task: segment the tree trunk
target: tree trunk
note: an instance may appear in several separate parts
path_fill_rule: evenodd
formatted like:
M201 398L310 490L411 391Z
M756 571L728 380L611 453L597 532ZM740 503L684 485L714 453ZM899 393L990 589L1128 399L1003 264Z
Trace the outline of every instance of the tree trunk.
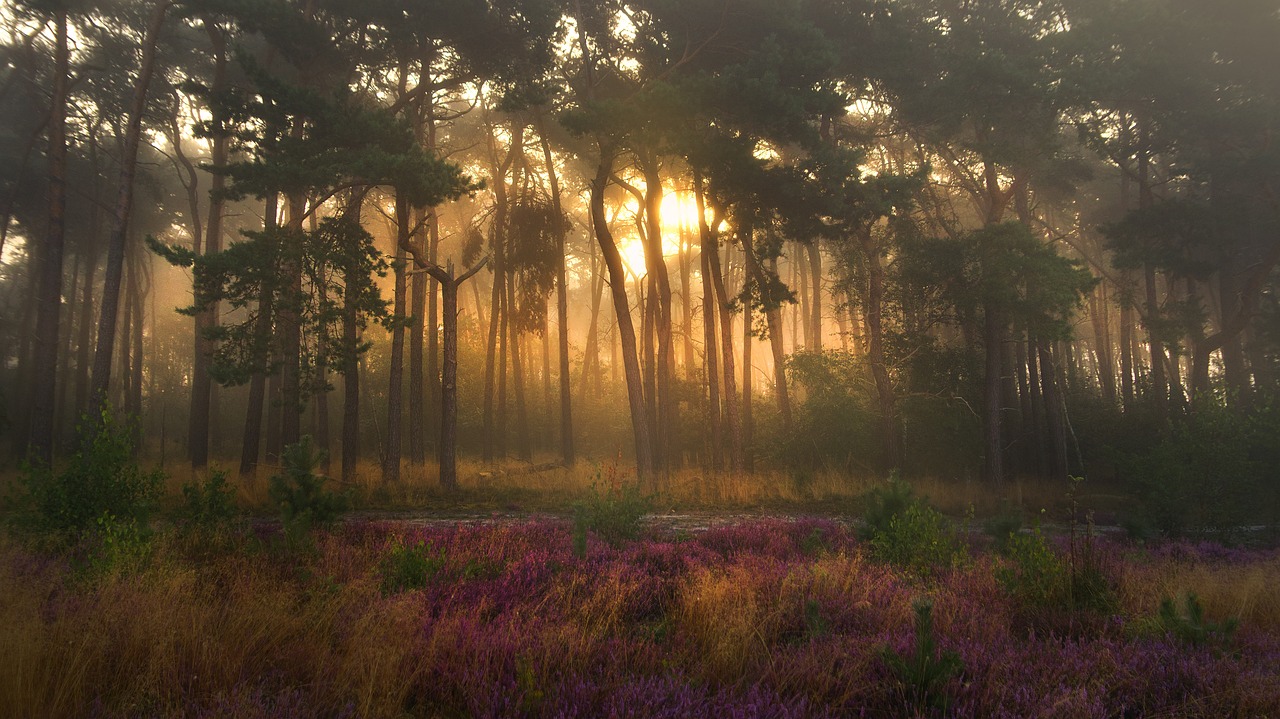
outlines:
M616 320L616 332L620 343L628 393L628 400L633 430L638 478L643 486L652 487L654 470L652 448L648 428L648 421L642 389L642 381L637 352L636 339L626 289L626 281L621 256L608 224L604 203L604 194L613 172L614 152L612 147L602 145L596 174L590 186L590 208L593 227L608 272Z
M753 303L749 300L743 303L742 362L742 422L743 444L743 466L746 472L754 472L753 377ZM752 280L744 268L742 297L749 297L748 287ZM742 236L744 247L751 242L749 229Z
M143 116L146 110L146 100L155 66L158 38L171 4L170 0L159 0L152 10L144 36L140 69L133 90L133 98L124 141L114 225L109 240L91 392L94 402L100 406L107 398L111 375L112 353L116 340L117 320L124 269L125 254Z
M715 295L720 325L721 358L723 362L724 402L724 412L730 438L730 472L741 473L745 467L744 433L739 411L733 341L734 332L731 303L726 290L718 249L718 238L705 219L706 207L702 175L695 169L694 174L695 197L698 209L701 250L707 258L705 262L710 271L712 285ZM714 347L708 347L708 354L716 351ZM718 225L719 216L717 212L716 220Z
M344 293L343 306L343 351L342 358L343 390L342 459L341 475L344 482L355 482L360 450L359 426L360 422L360 391L359 352L360 336L358 299L350 289L357 282L356 275L361 271L359 261L353 258L343 270L343 281L347 289ZM348 204L347 213L353 213L358 225L361 204L359 199L354 199Z
M774 368L775 394L782 419L784 431L790 432L792 421L790 401L785 372L785 352L783 346L783 331L780 307L769 298L761 298L764 305ZM749 274L761 294L768 285L762 266L755 255L749 235L744 235L742 239L745 263ZM776 276L776 265L772 270Z
M59 332L61 316L65 230L67 145L66 134L66 117L69 77L69 58L67 16L65 9L55 11L54 73L49 126L49 200L47 236L38 253L39 269L34 357L29 422L27 458L48 467L52 464Z
M808 251L811 300L810 304L812 328L812 345L808 346L811 351L822 352L824 348L823 335L823 305L822 300L823 288L822 283L823 271L821 253L818 240L814 239L808 246Z
M556 289L556 301L558 338L560 422L560 447L562 460L567 467L574 463L576 454L574 444L570 376L570 358L568 312L567 262L566 233L562 230L556 235L561 258L557 266ZM543 116L538 115L538 127L549 184L553 210L556 218L563 218L559 182L545 128ZM598 303L593 303L592 327L591 332L595 331L595 320ZM584 363L584 379L586 370Z
M395 483L399 481L402 450L402 406L405 331L404 323L399 321L406 316L406 264L408 260L402 248L410 243L410 208L406 197L398 190L395 202L395 212L397 223L397 239L394 263L394 315L398 320L392 329L392 335L387 406L388 415L386 452L383 458L382 477L385 483Z
M1059 380L1060 374L1057 364L1048 346L1042 341L1037 341L1037 350L1041 373L1044 401L1048 428L1050 437L1051 479L1062 482L1066 482L1068 475L1067 446L1063 400Z
M885 290L885 273L880 252L867 228L859 237L868 274L868 289L865 307L865 323L867 328L868 360L876 387L881 429L881 444L887 470L903 467L903 448L896 408L896 394L888 371L884 353L883 306Z
M984 351L985 355L984 388L984 427L985 471L987 479L998 486L1002 485L1004 478L1002 420L1002 355L1001 348L1004 338L1004 325L1001 313L994 303L988 302L984 308Z
M641 159L641 167L645 180L645 213L646 233L645 258L647 270L652 284L650 290L656 297L655 325L657 341L656 374L657 389L655 422L657 430L653 438L655 467L661 471L669 470L671 446L670 432L674 422L674 410L672 396L673 333L672 328L672 292L664 254L661 221L661 206L664 193L656 155L647 155Z
M427 304L428 284L434 290L435 280L425 272L425 267L415 262L413 275L410 280L410 311L412 318L408 328L410 336L409 360L409 399L408 406L409 428L409 459L414 466L422 466L425 462L426 429L425 424L426 384L434 385L436 381L434 377L427 381L424 363L424 344L425 334L435 334L434 318L427 318ZM424 240L417 245L419 254L425 255L429 252L423 227L424 214L415 208L413 227L417 230L416 234Z
M264 356L263 367L253 374L250 383L239 473L242 478L253 478L256 474L261 438L263 406L266 398L266 368L269 364L266 356L271 343L274 308L274 291L270 279L264 279L260 290L255 333L256 351ZM264 215L264 233L274 242L278 213L278 195L273 193L267 197Z
M716 301L712 278L711 259L712 253L706 249L707 240L704 236L700 252L702 287L702 314L705 364L705 378L708 394L707 416L710 424L711 452L711 470L720 471L723 465L723 437L719 388L721 380L717 361L718 349L716 334ZM700 220L701 225L705 225L705 220ZM699 207L701 216L701 201Z

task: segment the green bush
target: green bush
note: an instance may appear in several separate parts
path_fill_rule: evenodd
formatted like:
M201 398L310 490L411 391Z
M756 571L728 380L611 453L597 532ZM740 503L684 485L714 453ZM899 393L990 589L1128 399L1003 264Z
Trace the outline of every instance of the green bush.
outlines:
M1038 527L1033 532L1011 535L1005 549L1007 564L996 569L996 577L1009 595L1028 609L1103 614L1115 609L1117 601L1111 582L1089 532L1083 538L1073 534L1070 540L1072 550L1065 558L1052 549Z
M331 526L349 506L346 495L331 492L325 489L329 478L314 473L323 458L314 447L310 437L304 437L299 443L287 446L282 452L283 473L270 478L269 495L280 511L287 539L291 542L303 541L314 528Z
M587 531L593 532L603 540L614 545L636 538L639 534L643 516L651 511L652 500L642 494L637 484L608 481L602 484L598 475L587 496L573 505L573 532L575 553L580 556L585 554Z
M204 480L184 484L182 488L184 504L178 515L192 528L213 529L230 523L236 515L234 488L227 482L226 473L221 470L214 470Z
M106 530L108 536L120 527L129 527L139 538L146 539L151 514L155 509L164 475L161 471L143 472L135 461L132 431L116 423L108 409L104 409L98 421L85 419L80 428L81 447L61 473L47 467L28 467L23 478L30 508L27 525L38 534L48 536L63 544L74 544L88 535L99 536Z
M898 682L903 692L906 706L914 715L921 715L931 710L945 711L947 705L946 684L963 670L963 662L955 652L948 650L939 652L933 626L931 601L923 600L915 603L915 642L910 653L901 654L886 646L882 652L882 658Z
M415 546L406 546L399 542L392 546L379 564L380 584L383 596L423 588L444 568L445 556L443 550L436 549L430 544L419 541Z
M892 476L887 486L870 492L861 536L869 543L872 557L919 575L926 574L936 567L954 565L963 555L963 550L953 536L949 523L941 514L913 495L910 486Z

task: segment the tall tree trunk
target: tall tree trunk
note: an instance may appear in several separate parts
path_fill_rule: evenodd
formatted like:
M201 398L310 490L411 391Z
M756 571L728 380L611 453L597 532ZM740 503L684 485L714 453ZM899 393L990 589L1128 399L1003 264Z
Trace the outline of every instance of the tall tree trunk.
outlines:
M888 371L884 350L883 307L885 288L885 274L880 249L873 240L869 228L863 230L858 237L867 266L868 281L865 308L865 323L867 328L868 360L876 387L878 406L880 418L881 444L887 469L901 468L904 460L903 447L896 407L896 394Z
M823 352L823 304L822 300L823 288L823 270L821 252L818 241L814 239L807 247L808 251L811 298L810 302L812 330L812 345L807 347L812 351Z
M672 327L672 293L664 253L661 220L661 206L664 194L657 155L649 154L641 159L641 168L645 181L645 258L647 270L652 283L651 290L656 298L656 324L657 350L656 365L657 394L655 422L657 431L653 438L655 467L661 471L669 470L671 446L670 432L675 418L672 397L673 332Z
M343 379L343 415L341 447L342 457L341 475L344 482L355 482L360 449L360 406L360 378L359 355L360 334L359 321L359 300L351 289L358 281L357 276L361 271L360 262L353 257L342 270L345 289L343 295L343 353L341 358ZM354 216L355 222L359 224L361 202L359 198L353 198L348 204L346 212Z
M255 476L260 452L260 443L262 434L263 408L266 398L266 369L269 365L268 357L272 334L275 294L271 279L263 279L259 294L258 311L255 328L255 351L263 356L263 366L251 376L243 435L241 459L239 471L241 478L251 478ZM278 194L272 193L267 197L264 215L264 233L274 244L278 221Z
M90 212L90 234L85 243L87 249L78 332L74 405L77 419L89 411L88 405L91 361L91 349L93 341L94 292L100 246L101 212L99 208L100 190L97 134L96 128L91 131L89 142L90 165L94 182L92 201Z
M213 413L215 390L209 370L211 354L216 350L216 343L204 337L207 331L218 324L219 307L216 301L195 317L195 338L188 443L189 458L193 469L201 469L207 465L211 439L211 420ZM225 201L222 193L225 187L225 175L214 172L211 178L204 255L217 254L222 248L222 223ZM201 22L209 37L214 57L214 72L210 89L212 96L216 97L225 92L227 65L226 34L207 17ZM225 127L226 117L219 103L210 103L211 114L210 163L215 169L228 164L230 137Z
M688 235L688 228L682 217L679 225L680 247L680 277L682 297L683 326L683 350L684 376L688 379L694 378L695 356L693 338L693 316L691 279L692 249Z
M702 286L702 314L705 366L705 378L708 395L707 414L710 426L711 453L711 469L718 471L722 470L724 449L720 399L720 387L721 379L717 360L718 350L716 334L716 302L711 269L711 253L706 250L707 239L703 237L703 247L700 251ZM699 222L705 226L704 219Z
M382 477L385 483L399 482L402 451L402 407L404 352L404 323L397 321L392 330L388 393L387 448L383 458ZM402 248L410 243L410 206L403 192L397 191L395 206L397 225L396 257L394 263L394 316L402 319L406 314L406 264L408 260Z
M456 280L452 275L452 266L446 271L433 264L428 266L428 271L439 283L442 294L443 343L442 352L440 441L438 457L440 482L443 488L449 491L457 490L456 452L457 398L458 288L482 268L487 260L483 260Z
M1120 303L1120 370L1121 398L1123 406L1126 411L1132 408L1134 401L1134 372L1133 351L1134 321L1130 293L1131 284L1128 279L1128 272L1124 272L1125 287L1121 291Z
M569 341L566 233L562 230L556 234L561 260L557 263L556 294L558 337L560 422L560 447L562 460L567 466L572 465L575 459L570 378L570 356ZM553 211L557 219L563 218L559 182L548 139L546 135L544 118L538 114L538 128L550 190ZM595 333L595 321L599 303L593 299L593 308L591 333ZM586 370L584 362L584 379Z
M1099 380L1104 397L1109 404L1114 405L1116 401L1116 388L1109 332L1107 326L1107 316L1109 306L1105 292L1105 284L1101 282L1090 296L1090 312L1094 335Z
M415 262L410 291L410 311L412 318L409 324L409 395L408 408L409 460L415 467L425 464L426 429L425 424L426 384L435 384L436 378L426 380L424 364L424 341L426 333L435 334L433 319L427 317L427 297L429 284L434 286L435 280L425 272L426 268ZM416 230L415 234L423 240L418 243L418 253L425 255L430 251L425 247L427 243L426 233L422 231L424 216L421 211L415 209L413 226Z
M170 0L160 0L153 7L143 39L141 65L133 90L133 98L124 139L118 194L115 210L115 219L109 241L92 382L91 394L95 403L100 405L107 399L111 375L112 351L116 342L117 319L124 269L126 242L128 235L142 122L151 80L154 73L159 35L171 4Z
M717 313L720 323L721 359L723 363L724 401L724 413L730 439L730 472L741 473L745 467L745 452L743 426L739 411L733 341L734 333L731 302L726 291L718 248L718 238L711 226L706 221L706 202L703 179L700 173L695 169L694 174L695 198L698 209L702 253L707 257L705 265L709 268L717 305ZM714 347L708 347L708 354L716 351ZM719 216L717 212L716 222L718 226Z
M984 386L984 425L985 471L987 480L1001 486L1004 479L1002 417L1002 346L1005 330L1002 314L993 302L988 302L984 308L984 353L985 357Z
M616 332L620 343L628 393L628 400L634 438L638 478L643 485L652 487L654 470L652 449L642 388L642 381L637 352L636 339L626 289L626 281L621 256L608 224L604 203L604 194L613 172L615 149L601 144L599 163L590 187L590 209L593 228L608 272L616 320Z
M748 472L754 471L753 371L753 341L754 329L753 302L747 301L743 303L742 396L743 468ZM749 297L748 285L753 281L744 268L743 285L743 297ZM750 242L750 229L743 234L744 249Z
M58 342L61 313L65 232L67 140L66 135L66 117L69 77L69 61L67 13L60 5L54 17L55 28L54 73L49 126L49 189L48 230L45 241L38 251L39 265L35 342L29 422L27 457L46 466L52 465L57 373Z
M1063 399L1060 383L1060 372L1054 357L1046 343L1040 339L1037 344L1047 422L1050 438L1051 478L1056 481L1065 482L1068 477L1067 445Z
M791 407L785 371L785 352L783 346L783 331L780 307L770 299L763 298L764 305L774 368L775 394L782 419L784 431L790 432L792 421ZM769 285L760 262L756 257L750 236L744 234L742 240L744 252L744 260L749 274L761 294ZM776 266L770 269L776 276Z
M511 373L516 410L517 432L517 455L519 459L530 460L532 455L527 410L525 388L524 359L521 344L522 331L518 319L518 307L516 299L516 277L514 273L508 278L506 305L508 309L508 346L510 351Z

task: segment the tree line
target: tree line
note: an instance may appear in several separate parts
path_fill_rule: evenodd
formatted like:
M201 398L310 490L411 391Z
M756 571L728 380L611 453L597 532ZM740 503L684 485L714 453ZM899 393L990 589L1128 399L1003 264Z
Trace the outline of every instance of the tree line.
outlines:
M4 414L16 457L51 463L81 414L156 415L166 387L191 467L206 467L219 435L237 431L242 476L308 433L339 458L342 477L353 479L373 431L384 481L436 454L445 486L455 484L458 442L484 460L610 453L618 444L588 442L610 414L625 417L625 448L647 488L683 465L740 473L756 464L976 473L995 483L1017 474L1059 477L1107 463L1101 427L1114 420L1163 438L1198 412L1258 413L1268 408L1275 388L1280 157L1275 150L1280 4L1261 0L1217 5L1176 0L453 0L445 3L372 0L23 0L6 13L0 88Z

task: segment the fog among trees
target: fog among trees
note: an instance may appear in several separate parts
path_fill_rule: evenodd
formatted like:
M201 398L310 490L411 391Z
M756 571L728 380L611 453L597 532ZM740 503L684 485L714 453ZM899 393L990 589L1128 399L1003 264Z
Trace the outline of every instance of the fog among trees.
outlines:
M1280 74L1280 16L1275 2L1167 0L450 0L446 2L315 0L20 0L0 15L0 419L10 464L58 462L105 412L132 419L139 456L170 468L221 466L247 481L274 473L284 448L310 435L332 477L398 483L408 471L456 487L459 472L622 460L646 491L661 491L674 473L826 472L1004 483L1022 477L1115 481L1175 525L1198 503L1274 514L1277 508L1280 213Z

